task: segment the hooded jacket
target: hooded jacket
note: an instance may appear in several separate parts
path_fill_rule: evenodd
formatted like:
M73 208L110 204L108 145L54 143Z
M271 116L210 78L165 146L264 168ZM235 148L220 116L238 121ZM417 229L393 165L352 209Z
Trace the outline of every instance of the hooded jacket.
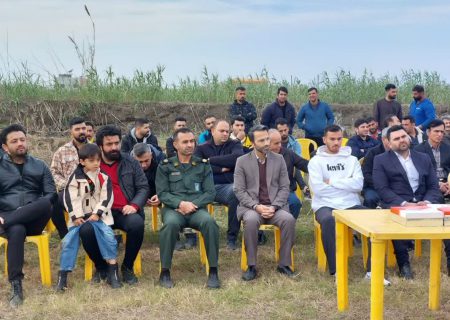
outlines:
M351 148L347 146L341 147L337 154L330 154L326 152L326 146L319 147L316 155L310 160L308 165L309 177L309 185L313 194L312 201L312 208L315 212L322 207L328 207L336 209L346 209L361 204L359 196L363 186L363 176L360 164L356 157L351 155ZM329 184L324 181L329 179Z
M134 146L134 145L138 143L138 141L135 134L136 128L132 128L134 129L131 129L129 134L123 137L121 145L121 151L128 154L130 153ZM158 142L156 136L152 134L151 130L146 136L144 136L142 141L139 142L141 142L149 144L161 151L161 148L158 146Z

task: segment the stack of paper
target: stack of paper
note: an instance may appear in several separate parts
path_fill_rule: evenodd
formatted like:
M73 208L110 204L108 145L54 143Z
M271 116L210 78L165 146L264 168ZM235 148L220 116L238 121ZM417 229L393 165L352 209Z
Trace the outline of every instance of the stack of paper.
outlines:
M410 207L392 207L391 210L392 214L391 219L396 222L406 226L424 227L435 226L443 226L444 212L436 208L425 206L412 206Z
M439 208L437 209L441 211L444 213L444 226L450 226L450 206L446 205L447 206L443 206Z

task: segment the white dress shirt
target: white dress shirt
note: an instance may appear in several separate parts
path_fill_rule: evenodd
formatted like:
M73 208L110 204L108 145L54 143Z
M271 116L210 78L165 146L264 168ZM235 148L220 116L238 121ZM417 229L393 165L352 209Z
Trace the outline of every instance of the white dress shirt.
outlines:
M407 157L406 158L406 159L401 155L399 153L395 152L401 164L407 175L408 180L411 187L414 193L415 193L419 186L419 174L413 163L410 152L409 152Z

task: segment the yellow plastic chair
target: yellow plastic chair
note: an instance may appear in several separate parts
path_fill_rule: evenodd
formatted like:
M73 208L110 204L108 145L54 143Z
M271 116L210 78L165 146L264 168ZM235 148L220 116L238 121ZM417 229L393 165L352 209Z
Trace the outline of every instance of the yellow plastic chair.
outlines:
M268 231L272 231L274 232L275 252L275 261L278 262L280 258L279 259L279 254L281 242L281 233L280 229L276 226L275 225L261 224L259 230ZM248 269L246 249L245 246L244 235L242 235L242 239L241 262L241 268L244 272ZM290 267L293 272L294 270L294 250L292 247L291 254L291 263Z
M341 142L341 146L346 146L347 144L349 139L347 138L342 138Z
M51 219L50 219L47 224L44 230L47 233L51 235L52 233L56 231L56 228ZM68 219L69 219L68 214L66 210L64 210L64 214L66 223L67 225Z
M316 142L313 140L305 138L300 138L296 140L298 141L298 142L301 146L301 155L304 159L309 160L310 160L311 156L310 155L310 146L312 145L314 146L314 150L317 150L318 146Z
M49 241L49 234L44 231L41 235L31 236L26 236L25 242L32 243L36 244L38 250L41 279L42 285L49 287L51 286L51 271L50 264ZM4 245L5 247L5 275L8 276L7 269L7 252L8 240L5 238L0 238L0 247Z
M151 206L151 211L152 221L151 223L153 233L158 231L158 207L156 206Z
M93 262L89 257L87 253L85 255L85 281L89 281L92 279L93 273L93 269L94 267ZM136 275L137 276L141 276L142 274L142 270L141 253L140 250L135 260L133 268ZM124 245L126 242L127 236L126 232L122 230L118 230L122 237Z

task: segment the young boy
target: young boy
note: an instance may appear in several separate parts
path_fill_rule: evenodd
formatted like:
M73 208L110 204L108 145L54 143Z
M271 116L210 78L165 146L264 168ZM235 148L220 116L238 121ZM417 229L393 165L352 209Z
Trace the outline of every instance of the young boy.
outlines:
M80 163L68 180L68 184L64 191L64 204L69 216L68 223L69 232L64 238L62 242L62 250L60 260L60 270L58 276L57 291L64 292L67 287L67 274L72 271L75 266L80 241L79 236L80 228L86 223L90 223L94 229L97 241L102 255L108 264L107 277L107 282L114 288L120 288L122 285L118 276L117 251L117 243L113 232L110 226L114 223L111 211L113 200L112 184L108 176L100 171L100 166L101 152L98 146L94 144L86 144L79 151L79 159Z

